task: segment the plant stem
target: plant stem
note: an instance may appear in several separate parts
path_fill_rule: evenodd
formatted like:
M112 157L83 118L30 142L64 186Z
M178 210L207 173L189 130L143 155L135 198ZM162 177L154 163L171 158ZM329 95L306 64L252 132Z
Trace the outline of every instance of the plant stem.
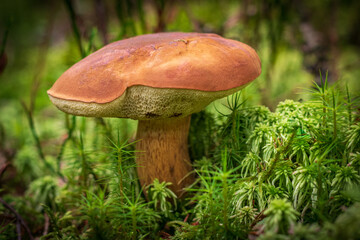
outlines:
M73 31L81 56L83 58L86 56L85 52L83 48L80 33L78 27L76 23L76 17L75 13L71 0L64 0L65 4L69 14Z
M80 135L80 139L79 148L81 160L81 169L83 180L83 186L87 186L88 174L88 168L85 156L84 149L84 145L82 135Z
M223 220L224 226L226 233L228 230L228 212L227 214L228 208L228 204L229 206L228 199L228 184L227 179L228 181L227 166L227 149L226 146L224 150L222 153L223 168L222 181L222 186L223 190L222 193L224 201L223 214Z
M140 34L143 34L147 32L146 25L144 10L144 5L143 0L137 0L138 13L140 20L142 33Z
M23 107L26 114L31 132L33 137L35 141L35 145L39 156L42 161L44 162L45 166L49 169L54 173L55 173L64 180L65 180L63 175L62 175L60 171L56 171L53 167L53 166L48 163L45 158L45 156L43 152L40 140L36 130L35 125L33 118L32 112L29 110L24 101L21 101L22 107Z
M4 33L0 48L0 57L4 54L5 50L6 43L8 38L9 28L10 28L10 24L8 24Z
M105 131L105 134L110 143L113 139L111 132L111 124L109 128L109 124L106 123L103 118L99 117L98 117L96 118L95 119L97 124L101 125Z
M223 193L222 191L224 201L223 214L223 218L225 231L228 231L228 212L227 214L228 208L228 204L229 206L228 199L228 189L227 176L226 173L223 177L222 181L223 189Z
M348 87L348 85L346 85L347 100L348 116L348 124L350 128L352 121L352 108L351 110L352 105L350 93Z
M57 166L59 173L61 169L61 162L64 150L67 143L72 137L76 124L76 116L72 116L72 121L70 125L69 119L69 115L67 113L65 116L66 126L67 130L68 130L66 138L63 141L60 148L60 151L57 157Z
M289 141L287 142L285 146L281 147L277 152L274 158L270 161L268 170L266 170L262 176L260 178L259 185L259 189L261 193L261 187L262 183L268 179L272 173L275 168L276 164L280 158L281 154L282 153L286 153L290 145L291 145L296 134L296 131L294 131L290 137Z
M36 131L32 113L27 107L25 103L26 102L21 101L21 103L23 107L27 117L31 132L35 141L35 142L37 149L38 154L41 159L45 162L46 162L45 157L43 153L42 147L40 142L39 137Z
M137 224L136 209L135 205L134 207L133 205L131 210L132 216L132 239L135 240L137 236L136 228Z
M325 91L327 90L327 84L328 72L326 72L326 77L324 82L322 75L320 70L321 86L321 96L323 107L323 126L326 130L327 125L326 122L326 95Z
M30 240L32 240L34 239L29 228L24 220L20 215L11 205L6 202L0 197L0 203L4 205L3 206L9 210L16 216L17 221L17 227L18 239L22 239L21 236L21 226L19 225L22 225L25 229L28 234Z
M322 211L321 206L320 200L322 195L322 177L321 166L322 158L321 158L319 159L318 160L318 176L317 180L318 188L317 199L319 211L320 212Z
M214 212L214 202L213 189L211 189L210 200L210 217L211 227L210 230L209 228L210 232L211 235L209 236L213 236L213 231L215 228L215 214L213 214Z
M120 201L122 205L123 203L123 178L122 161L121 152L121 148L119 148L117 153L118 157L118 171L120 175L119 183L120 187Z
M336 105L335 94L333 91L332 95L333 101L333 136L334 140L336 139L337 135L337 124L336 109Z

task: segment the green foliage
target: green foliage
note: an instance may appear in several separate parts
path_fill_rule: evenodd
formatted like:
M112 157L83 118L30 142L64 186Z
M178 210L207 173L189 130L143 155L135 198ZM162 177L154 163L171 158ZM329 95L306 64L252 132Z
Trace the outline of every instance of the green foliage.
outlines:
M235 208L234 213L235 214L230 217L231 218L229 219L234 218L234 222L232 223L236 226L240 226L243 225L247 226L251 226L256 217L259 213L256 208L246 206L239 209L237 208Z
M332 182L331 187L335 190L339 191L340 190L345 190L350 189L360 184L360 177L358 173L353 167L349 166L343 166L337 171L335 177ZM331 190L330 195L335 192L336 191L332 191Z
M233 203L238 210L246 206L255 207L261 210L263 210L265 206L264 200L258 184L257 181L253 180L254 181L245 182L241 183L236 186L235 185L235 190L233 199Z
M292 227L295 223L299 214L296 210L294 210L289 201L282 199L276 199L272 201L271 202L268 207L264 213L267 216L264 220L264 225L265 231L267 231L279 233L287 233L290 227Z
M126 239L140 239L144 238L149 235L153 238L158 230L158 222L160 219L160 215L150 207L150 204L146 202L140 195L136 196L128 197L125 194L125 202L121 203L120 199L115 199L116 201L112 214L113 218L111 222L113 226L118 226L113 229L118 230L117 237L123 236L122 237Z
M175 239L245 239L256 229L260 229L260 239L336 239L347 230L351 236L358 230L352 227L351 221L358 223L357 214L352 205L360 200L360 157L357 100L353 98L349 103L349 92L343 92L338 86L328 87L325 79L322 86L316 86L310 91L311 100L306 102L287 100L280 103L274 112L263 106L250 107L242 99L242 94L238 93L229 98L225 104L227 111L218 115L204 111L193 116L189 139L189 146L197 181L187 189L188 193L184 199L177 199L175 194L169 189L170 183L155 181L147 187L147 198L143 194L136 175L134 144L123 138L129 134L119 129L116 137L110 132L113 122L80 118L65 118L68 132L72 129L68 143L61 147L61 157L56 157L57 151L45 151L47 164L57 164L61 174L53 174L39 159L36 148L26 144L21 146L13 164L27 186L26 197L19 201L7 193L5 200L13 204L15 209L31 223L31 227L36 227L48 218L50 225L44 239L156 239L163 235ZM6 236L14 236L14 221L2 223L1 228ZM0 207L0 214L9 214L6 209ZM34 222L30 216L37 216ZM39 127L39 132L44 132L43 128ZM52 137L45 134L40 137ZM33 137L28 133L27 138Z
M61 216L59 212L55 213L48 207L44 204L44 210L46 213L49 219L50 225L50 231L49 233L42 237L42 239L54 239L58 240L65 239L79 239L79 234L77 230L73 224L71 223L76 219L71 215L71 211L67 211Z
M338 216L331 229L330 227L331 235L334 239L357 239L360 235L359 223L360 221L360 205L359 203L355 203L354 205L350 207L342 214Z
M175 233L175 237L183 235L183 231L189 232L187 228L197 230L192 235L189 233L190 239L212 239L210 238L225 239L232 238L236 236L244 236L245 232L246 232L242 223L237 217L239 215L239 211L232 213L232 207L231 200L233 192L232 186L238 177L236 173L236 169L228 169L229 156L226 148L221 152L221 167L213 166L207 169L196 171L199 177L198 187L188 189L188 191L197 193L191 198L191 202L196 202L196 206L189 212L194 215L194 225L199 225L199 227L193 227L193 225L185 225Z
M202 111L198 113L192 114L191 119L191 124L189 132L189 147L190 157L195 160L199 160L203 157L210 157L215 146L216 140L217 142L216 135L216 128L218 126L214 118L214 115L207 111Z
M351 152L358 151L360 150L360 127L359 123L353 123L355 124L351 125L349 129L347 130L346 135L347 136L345 140L347 149Z
M21 149L17 154L15 159L14 164L19 173L26 182L29 182L41 176L42 174L43 169L42 168L42 164L37 162L37 156L36 151L34 146L28 144L21 148Z
M158 179L155 179L152 184L148 185L148 195L149 201L153 202L154 209L155 209L163 213L165 217L169 217L174 208L175 211L177 207L177 196L167 187L173 184L171 183L164 182L160 183ZM173 204L170 203L172 202Z
M96 194L92 192L87 192L85 196L83 196L83 200L81 206L80 211L86 221L88 221L89 228L87 231L87 237L90 239L110 239L115 237L113 229L107 227L110 220L110 212L111 200L107 200L105 196L105 191L99 190L100 191Z
M42 208L41 204L46 204L44 205L49 206L52 210L56 210L56 204L55 200L58 195L59 190L58 183L57 184L58 179L55 178L50 176L44 176L33 181L29 186L29 188L27 192L27 195L36 201L35 204L38 207L36 208L39 212Z

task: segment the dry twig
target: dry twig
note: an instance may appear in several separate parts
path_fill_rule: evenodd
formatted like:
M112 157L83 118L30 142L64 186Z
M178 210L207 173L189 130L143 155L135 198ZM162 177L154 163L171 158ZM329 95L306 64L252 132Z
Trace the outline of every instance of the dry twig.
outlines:
M1 202L4 206L6 208L13 213L16 217L16 226L18 237L19 240L21 240L21 225L22 225L28 234L29 238L29 239L33 240L34 239L29 228L24 220L16 210L10 205L6 202L0 197L0 204Z

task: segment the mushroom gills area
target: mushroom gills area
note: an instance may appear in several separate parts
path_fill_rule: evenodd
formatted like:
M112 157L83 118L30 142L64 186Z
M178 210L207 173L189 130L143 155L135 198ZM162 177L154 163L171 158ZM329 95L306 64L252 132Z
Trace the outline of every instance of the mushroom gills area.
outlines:
M156 120L139 120L137 133L136 154L137 170L139 179L142 186L146 186L152 183L156 177L161 182L165 181L173 183L168 187L180 198L184 192L184 188L193 183L194 179L193 175L189 174L192 170L191 164L188 151L188 135L190 124L190 116L180 118L175 118Z
M143 120L172 118L173 119L190 115L195 112L200 112L203 108L216 99L227 96L243 88L243 86L223 91L211 92L188 89L154 88L139 85L127 87L127 89L123 95L111 102L106 103L86 102L82 102L74 99L60 98L50 95L49 96L51 100L60 110L70 114L83 116L100 117L107 117L130 118L137 120Z

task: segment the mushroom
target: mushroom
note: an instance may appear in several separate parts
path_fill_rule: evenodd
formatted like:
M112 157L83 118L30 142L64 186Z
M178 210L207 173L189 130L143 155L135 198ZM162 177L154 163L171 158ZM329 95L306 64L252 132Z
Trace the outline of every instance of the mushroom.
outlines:
M226 39L214 34L192 33L158 33L139 36L119 41L109 44L80 61L63 73L48 92L49 97L55 106L62 111L76 115L94 117L107 117L130 118L138 120L136 157L138 176L142 186L151 184L155 178L172 183L170 187L179 197L183 194L184 188L194 181L188 150L188 135L191 114L200 111L214 100L227 96L242 89L245 85L259 76L261 72L261 65L259 57L253 49L245 44L234 40Z

